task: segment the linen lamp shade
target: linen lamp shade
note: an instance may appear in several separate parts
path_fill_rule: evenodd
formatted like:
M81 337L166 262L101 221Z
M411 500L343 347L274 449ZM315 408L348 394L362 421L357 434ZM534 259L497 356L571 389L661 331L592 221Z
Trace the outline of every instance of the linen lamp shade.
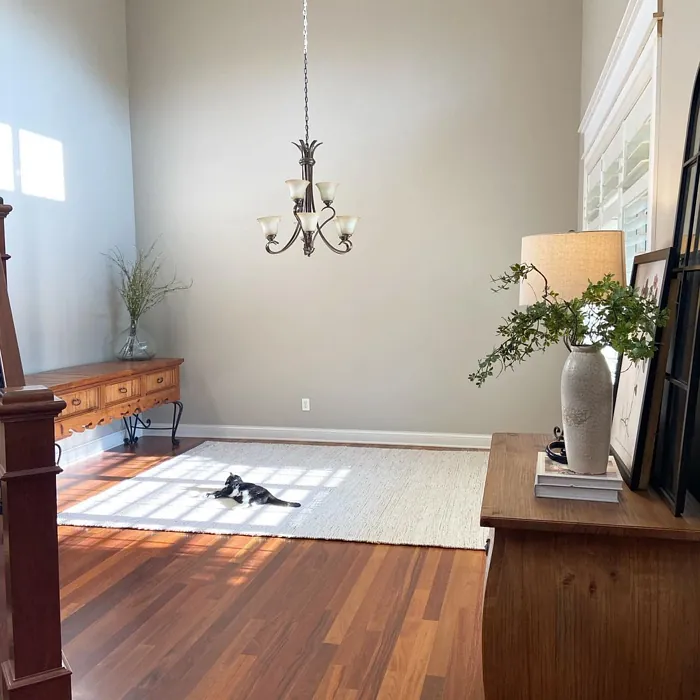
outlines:
M588 286L589 282L600 282L606 274L612 274L617 281L626 284L624 248L624 235L622 231L588 231L578 232L541 234L524 237L522 241L521 262L535 265L547 279L550 290L558 293L563 300L568 301L581 295ZM527 306L541 300L544 292L544 281L541 276L533 272L520 285L520 306Z

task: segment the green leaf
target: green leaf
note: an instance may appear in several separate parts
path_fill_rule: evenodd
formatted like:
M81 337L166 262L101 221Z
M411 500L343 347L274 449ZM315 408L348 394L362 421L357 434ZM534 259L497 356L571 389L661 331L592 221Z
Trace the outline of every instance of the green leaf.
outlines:
M495 285L494 292L506 290L526 279L533 273L540 275L544 281L544 291L541 299L530 306L524 311L514 310L497 329L497 336L502 340L488 355L479 361L477 371L469 375L469 380L480 386L497 371L499 375L534 354L563 341L569 345L591 345L599 347L610 346L634 362L651 358L657 349L655 341L656 329L665 326L668 320L668 311L659 309L656 300L643 296L634 288L621 284L610 275L597 282L591 282L580 297L567 301L562 300L557 292L549 288L546 278L533 264L515 264L510 266L510 271L491 280Z

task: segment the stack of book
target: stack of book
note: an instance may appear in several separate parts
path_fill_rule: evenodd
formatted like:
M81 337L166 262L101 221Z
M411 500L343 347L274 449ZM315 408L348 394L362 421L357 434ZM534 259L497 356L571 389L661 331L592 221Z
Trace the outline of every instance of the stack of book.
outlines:
M556 463L549 459L544 452L539 452L535 481L535 493L537 497L601 502L618 503L619 495L623 488L623 481L613 457L609 458L608 468L606 474L596 475L581 475L568 470L565 465Z

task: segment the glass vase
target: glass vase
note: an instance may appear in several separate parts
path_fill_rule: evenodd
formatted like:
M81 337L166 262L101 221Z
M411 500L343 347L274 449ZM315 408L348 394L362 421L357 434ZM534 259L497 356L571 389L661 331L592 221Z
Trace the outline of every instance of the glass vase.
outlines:
M153 359L156 354L155 344L152 338L139 324L138 320L132 319L129 327L120 333L117 338L115 344L115 355L119 360L128 361L140 361Z

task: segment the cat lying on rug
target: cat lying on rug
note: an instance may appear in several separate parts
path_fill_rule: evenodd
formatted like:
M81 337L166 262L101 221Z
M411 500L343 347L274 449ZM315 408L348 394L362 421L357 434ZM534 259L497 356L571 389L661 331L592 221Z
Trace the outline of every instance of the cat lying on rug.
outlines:
M216 498L230 497L242 504L245 498L248 506L265 504L296 508L301 506L300 503L285 501L273 496L268 490L261 486L251 483L243 482L240 476L230 473L223 488L214 492L207 494L207 497L212 495Z

